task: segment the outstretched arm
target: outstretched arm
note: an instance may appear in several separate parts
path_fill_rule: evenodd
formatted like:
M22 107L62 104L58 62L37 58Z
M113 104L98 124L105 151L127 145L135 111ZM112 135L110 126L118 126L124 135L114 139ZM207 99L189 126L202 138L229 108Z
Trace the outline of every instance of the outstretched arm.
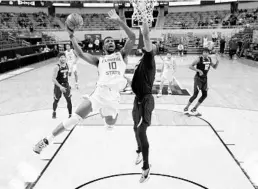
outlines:
M150 37L149 32L150 34L149 29L149 27L147 21L144 21L142 25L141 31L142 30L143 39L145 47L145 50L148 52L152 51L152 44L150 40Z
M124 57L128 55L129 55L129 54L133 47L135 43L136 38L135 34L126 24L117 14L115 11L116 10L112 10L108 12L109 17L107 18L114 21L118 23L126 33L128 37L128 38L122 50L121 51L121 52L123 56Z
M69 34L70 40L71 40L75 51L78 56L87 62L93 65L98 66L99 60L98 58L88 53L83 53L83 52L76 39L74 36L74 31L73 31L66 26L66 28Z

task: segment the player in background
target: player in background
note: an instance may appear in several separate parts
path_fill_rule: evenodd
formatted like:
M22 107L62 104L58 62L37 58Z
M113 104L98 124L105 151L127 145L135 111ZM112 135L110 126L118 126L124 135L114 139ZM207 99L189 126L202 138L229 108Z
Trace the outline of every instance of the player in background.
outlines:
M67 58L67 62L69 67L69 77L72 77L72 74L74 74L75 82L75 88L79 89L78 88L78 79L77 64L78 58L79 58L76 53L71 47L70 44L66 44L66 49L65 53Z
M168 52L166 57L165 58L163 62L162 70L161 71L161 80L159 93L158 93L157 97L161 97L162 96L162 92L165 80L166 81L168 81L168 94L172 94L172 85L176 84L175 83L175 79L174 75L176 71L176 62L174 58L172 58L172 56L170 52Z
M192 71L193 69L196 73L194 79L194 92L189 101L187 105L184 109L184 113L187 114L197 116L201 116L201 115L197 110L197 109L200 105L206 98L208 94L208 80L207 75L211 65L214 69L217 69L219 62L217 54L216 55L216 63L213 63L212 59L208 56L210 51L209 50L208 48L204 48L203 51L203 55L198 57L189 67ZM202 93L202 95L199 99L197 103L193 108L189 114L188 109L191 104L197 98L199 91L203 92Z
M59 101L62 95L63 94L67 102L67 106L69 115L69 117L71 117L72 111L71 94L70 87L68 79L68 71L69 69L66 60L67 60L65 54L66 53L60 52L58 56L59 58L59 62L54 68L52 80L54 84L54 96L53 109L52 118L55 119L56 117L56 111L58 104Z

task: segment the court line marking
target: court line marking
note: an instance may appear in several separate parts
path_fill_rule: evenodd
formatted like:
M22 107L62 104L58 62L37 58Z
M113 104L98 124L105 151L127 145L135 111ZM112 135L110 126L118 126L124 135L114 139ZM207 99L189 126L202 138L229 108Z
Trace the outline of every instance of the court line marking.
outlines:
M126 176L135 175L141 175L141 173L124 173L124 174L108 175L110 176L103 177L90 181L75 188L75 189L79 189L85 186L98 181L111 178L116 177ZM150 173L150 175L155 176L159 176L168 177L174 179L176 179L191 183L192 184L196 185L204 189L208 189L208 188L198 183L183 178L170 175L154 173Z
M54 159L65 143L68 139L69 137L72 133L76 127L72 127L74 128L70 130L68 134L65 138L63 142L58 148L54 154L45 166L39 175L39 176L34 183L27 185L29 186L25 188L28 189L33 189L36 185L47 169L50 165ZM85 119L89 117L95 116L97 114L92 114L94 115L90 115L85 118Z
M33 65L35 66L43 63L47 63L36 68L25 66L26 67L16 69L12 71L6 73L0 74L0 82L11 78L17 76L31 71L36 70L40 68L42 68L48 66L55 61L51 61L56 59L56 57L53 57L53 58L32 64L29 66L33 66ZM25 69L27 69L25 68L30 69L22 72L20 72L20 70ZM18 74L9 74L13 72L18 72ZM5 76L6 74L6 77L1 79L1 75L2 77L4 74ZM7 75L11 75L9 76L7 76Z
M184 124L180 125L157 125L159 124L152 125L152 124L148 127L189 127L187 126L192 127L209 127L209 125L182 125ZM93 124L83 123L79 125L76 126L79 127L102 127L104 126L104 122L103 124L97 124L99 123ZM116 124L115 127L117 126L119 127L121 126L126 127L130 127L134 125L129 123L127 124Z
M0 75L0 81L1 81L14 77L18 75L20 75L29 71L35 70L33 69L35 68L28 67L27 68L23 68L19 69L6 73Z
M226 149L238 166L250 182L254 188L255 189L256 189L255 186L248 175L241 166L240 164L235 157L228 147L226 145L224 142L210 123L203 118L199 117L195 117L202 120L208 124L215 134L219 139L222 144ZM56 156L67 140L76 127L80 125L78 125L72 129L66 137L63 142L59 147L50 160L47 164L43 169L36 181L31 185L28 186L30 186L29 188L27 187L26 189L33 189L36 185L45 172ZM89 116L87 117L91 117L96 115L98 114L94 114ZM181 112L173 110L170 110L176 112L181 113Z
M207 123L213 131L218 138L222 144L226 149L233 159L237 165L241 170L246 177L249 181L253 187L255 189L256 189L256 187L254 183L253 183L251 179L247 173L241 165L237 159L225 143L220 136L216 131L210 122L201 117L199 117L199 118Z

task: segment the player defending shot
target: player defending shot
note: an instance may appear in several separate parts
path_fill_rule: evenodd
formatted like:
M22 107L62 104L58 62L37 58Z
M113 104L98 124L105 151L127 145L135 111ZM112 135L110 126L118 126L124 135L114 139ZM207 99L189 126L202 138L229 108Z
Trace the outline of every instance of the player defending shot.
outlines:
M78 57L77 55L71 47L70 44L68 44L66 45L66 49L65 53L67 58L67 62L69 67L69 77L71 77L73 73L74 74L75 82L75 88L79 89L78 88L78 80L77 65Z
M58 104L59 101L62 95L63 94L67 102L67 106L69 115L69 119L71 117L72 111L71 95L69 82L68 81L68 66L66 62L67 59L66 58L65 53L61 52L60 52L58 56L59 58L59 64L56 65L54 69L52 80L54 84L54 96L53 109L52 118L55 119L56 117L56 111Z
M175 82L175 78L174 75L176 71L176 62L174 58L172 58L171 53L168 52L166 58L165 56L165 61L164 59L163 64L161 72L161 78L160 89L158 94L157 97L161 97L162 95L163 86L165 81L167 80L168 82L168 94L172 94L172 84L173 86Z
M197 110L197 109L207 96L208 86L208 82L207 75L211 65L214 69L217 69L219 62L217 55L216 56L216 63L213 63L211 57L208 56L209 52L209 50L208 48L204 48L203 51L203 55L201 56L191 64L189 68L192 70L196 71L196 74L194 78L194 92L189 101L187 105L184 109L184 113L196 116L201 116L201 115ZM202 93L202 95L195 106L193 108L189 114L188 109L192 102L197 98L199 91L200 89Z
M149 157L149 145L147 135L146 133L147 129L151 124L151 120L152 112L154 108L154 99L152 93L152 89L155 78L156 68L155 61L154 57L156 52L156 46L150 42L149 27L147 22L143 22L142 29L143 40L144 44L143 51L143 55L139 62L139 64L136 69L133 76L131 86L133 91L135 95L134 104L133 108L132 113L134 124L134 130L138 148L136 151L137 157L135 164L137 165L143 160L142 175L140 179L140 183L142 183L149 179L150 172Z
M115 52L116 47L114 41L113 37L106 37L103 42L103 49L105 53L104 57L99 58L87 53L83 53L74 36L74 31L73 31L67 27L67 29L75 50L79 57L85 61L97 67L98 69L98 75L99 77L94 91L88 98L84 98L82 102L78 107L72 117L64 121L57 126L50 135L39 141L35 146L33 150L37 153L41 153L42 149L49 145L54 138L61 133L66 130L70 130L88 116L91 112L95 113L99 113L103 119L105 126L112 127L116 122L118 114L118 109L120 98L120 89L124 88L127 82L124 75L126 69L126 65L124 61L124 57L128 56L133 47L135 43L135 34L131 30L119 17L114 10L108 11L109 19L110 19L116 22L123 28L127 35L128 39L123 48L120 52Z

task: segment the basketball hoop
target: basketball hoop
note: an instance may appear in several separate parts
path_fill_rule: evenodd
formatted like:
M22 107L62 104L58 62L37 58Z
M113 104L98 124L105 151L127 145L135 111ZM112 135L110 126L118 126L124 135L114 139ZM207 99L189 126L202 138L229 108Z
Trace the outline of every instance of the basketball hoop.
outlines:
M140 22L144 22L144 21L148 22L149 26L151 26L154 19L153 18L153 12L154 6L157 0L130 0L130 2L133 6L134 8L134 12L132 16L132 19L137 21Z

